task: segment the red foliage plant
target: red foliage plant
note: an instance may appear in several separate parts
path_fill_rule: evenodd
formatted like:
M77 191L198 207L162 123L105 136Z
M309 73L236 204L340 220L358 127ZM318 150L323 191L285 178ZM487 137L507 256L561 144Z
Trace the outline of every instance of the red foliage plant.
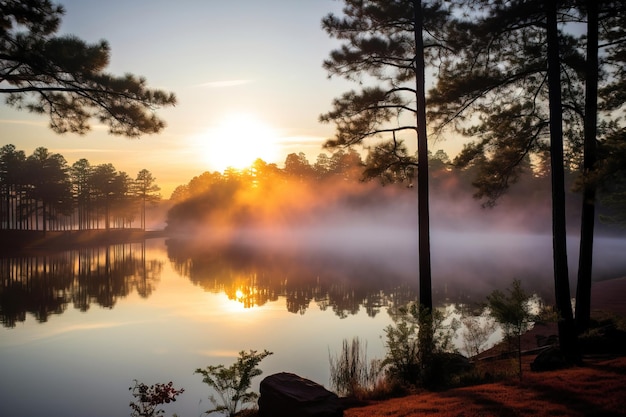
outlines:
M152 417L161 415L165 412L157 407L160 405L176 401L176 397L184 392L183 388L178 390L173 387L173 381L166 384L156 384L149 386L134 379L135 387L128 387L136 401L130 403L131 411L131 417Z

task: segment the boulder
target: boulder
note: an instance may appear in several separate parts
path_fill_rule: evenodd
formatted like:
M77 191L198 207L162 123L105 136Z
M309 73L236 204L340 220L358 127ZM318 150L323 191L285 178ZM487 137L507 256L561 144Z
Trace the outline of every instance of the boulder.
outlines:
M531 370L537 372L548 371L562 369L568 367L568 363L566 359L560 349L556 346L551 346L537 355L537 356L531 364Z
M343 417L343 409L337 395L327 390L321 385L291 373L279 373L268 376L260 382L260 397L258 401L260 417Z

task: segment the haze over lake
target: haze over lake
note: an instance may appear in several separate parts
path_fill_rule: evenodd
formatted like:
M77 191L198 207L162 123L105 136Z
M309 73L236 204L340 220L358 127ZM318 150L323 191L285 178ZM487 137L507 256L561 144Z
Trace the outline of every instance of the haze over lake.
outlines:
M324 234L319 230L293 231L301 245L290 248L252 245L203 246L173 239L155 239L140 243L33 256L1 258L2 286L0 353L0 373L11 376L0 381L0 401L4 413L11 416L54 415L82 415L97 416L128 415L132 379L147 383L174 381L175 386L186 388L179 400L167 408L167 414L198 415L209 407L208 390L193 370L211 364L232 364L240 350L267 349L275 353L260 364L265 376L280 371L293 372L328 386L329 371L328 356L340 351L342 340L357 336L368 343L368 358L384 356L384 328L393 322L394 309L417 298L415 242L412 231L398 229L385 240L383 230L365 228ZM551 297L550 236L506 233L490 235L437 231L433 240L433 281L436 302L441 305L446 301L465 302L482 301L486 292L509 285L513 278L521 279L526 289ZM626 239L597 238L596 276L626 276L626 262L618 255L626 252ZM241 241L263 242L263 230L243 232ZM348 236L359 235L360 246L349 245ZM262 377L254 381L256 390Z

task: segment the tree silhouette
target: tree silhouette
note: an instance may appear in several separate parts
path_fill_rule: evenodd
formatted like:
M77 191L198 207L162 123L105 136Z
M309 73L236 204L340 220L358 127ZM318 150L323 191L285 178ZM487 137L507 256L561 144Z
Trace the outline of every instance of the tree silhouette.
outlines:
M549 94L550 164L551 168L553 252L555 292L555 300L559 315L558 327L560 347L564 354L572 361L578 360L577 341L571 299L567 258L567 241L565 195L565 175L563 147L563 108L561 96L559 34L557 20L557 0L551 0L545 3L547 42L547 70Z
M0 210L2 217L0 223L0 229L18 228L18 195L21 191L21 184L26 158L25 153L16 149L14 145L5 145L0 150L0 185L2 193L2 207Z
M290 153L286 158L284 171L288 175L298 179L301 181L305 181L313 176L314 169L311 166L304 153L300 151L298 154L294 153Z
M91 208L92 200L91 180L92 168L88 160L83 158L75 162L70 169L70 174L77 213L78 230L90 229Z
M623 170L609 167L624 166L622 152L615 152L619 147L619 142L624 142L623 127L614 117L618 109L623 108L626 101L623 91L626 84L626 75L623 70L625 62L626 30L624 26L626 19L626 5L622 2L614 0L606 0L600 1L587 0L580 3L581 13L587 16L585 79L583 154L581 174L582 190L582 207L578 275L576 298L576 323L580 333L588 328L590 318L593 246L598 185L623 182L624 174ZM610 200L616 196L610 196L615 190L610 186L604 189ZM599 112L603 114L600 129L598 129ZM599 91L600 80L605 83ZM616 138L618 148L614 147ZM602 48L602 58L599 57Z
M582 170L583 176L588 177L596 170L597 151L596 140L597 136L598 90L599 69L598 56L598 48L599 14L597 1L589 0L585 2L587 11L587 40L586 51L584 125L583 158ZM579 331L584 331L589 325L591 305L591 292L594 230L595 226L595 205L597 185L588 178L583 181L581 223L577 285L576 294L576 324Z
M59 154L51 154L45 147L39 147L27 159L26 172L28 175L28 180L29 190L28 195L34 202L33 212L37 223L39 218L39 211L41 211L42 229L44 233L48 230L48 222L55 218L57 214L70 215L72 208L72 203L71 186L67 164L63 156ZM39 229L37 224L34 229Z
M330 75L338 75L351 80L359 80L366 76L373 77L377 83L374 87L364 86L360 92L350 91L333 101L333 110L320 116L320 121L336 123L335 137L326 141L325 148L360 146L366 139L384 137L384 141L376 146L367 159L368 167L365 174L403 179L408 176L397 173L418 167L418 203L420 302L426 309L432 309L428 185L428 155L426 131L424 75L426 46L433 47L430 57L442 52L440 40L435 38L446 25L448 14L439 2L429 2L423 6L421 1L388 1L374 0L366 1L344 0L343 18L330 14L322 20L322 26L330 36L343 42L339 48L331 52L330 58L323 63ZM418 152L417 161L408 155L402 141L396 136L407 131L417 132ZM423 40L423 32L429 36L427 40Z
M73 132L83 134L90 129L89 121L92 117L108 125L110 133L132 137L160 132L165 123L154 114L154 110L164 106L174 105L177 101L172 93L147 88L145 79L131 74L119 77L103 72L109 63L110 49L105 40L91 45L72 35L56 36L64 11L62 6L53 4L48 0L33 0L27 1L8 0L0 2L0 13L2 20L0 31L0 93L7 94L7 105L41 114L47 114L50 120L50 127L57 133Z
M4 145L0 151L0 229L27 230L38 230L42 231L75 229L84 230L99 228L100 220L104 218L105 228L110 228L112 221L115 228L132 227L136 214L141 213L142 227L145 229L145 203L156 202L160 196L156 193L159 189L152 174L146 169L141 170L136 179L132 179L124 172L118 172L112 164L104 164L93 167L87 159L80 159L69 168L62 154L52 153L44 147L36 148L32 155L26 157L23 151L17 151L14 145Z
M589 86L592 75L585 72L585 58L580 37L559 29L565 23L580 20L579 4L568 2L521 1L498 5L479 0L468 3L481 13L479 18L458 27L458 36L469 40L468 45L456 59L448 61L441 71L436 88L431 94L432 116L440 121L443 126L453 125L463 133L481 139L466 146L455 162L462 167L477 165L479 176L475 183L479 188L478 196L487 198L487 205L492 205L516 181L524 170L530 168L529 158L531 154L544 158L550 154L550 169L552 177L555 297L561 317L560 334L563 348L573 354L575 342L567 263L565 217L564 164L576 165L583 136L592 135L587 122L582 126L585 111L581 98L585 96L584 85ZM590 260L591 252L581 253L581 262ZM473 124L468 127L470 116Z
M102 164L95 167L91 176L95 200L97 208L104 208L104 216L105 229L109 231L110 225L110 216L112 200L114 195L114 182L116 175L116 170L112 164L108 163L109 164ZM101 216L97 214L98 221Z
M157 202L160 198L160 194L156 194L160 191L160 187L156 184L156 180L151 173L146 169L142 169L137 175L135 182L136 193L140 200L141 204L141 227L144 231L146 227L146 204Z
M126 172L120 171L116 175L113 181L112 196L113 209L112 211L115 228L123 228L128 224L132 224L137 206L135 183Z

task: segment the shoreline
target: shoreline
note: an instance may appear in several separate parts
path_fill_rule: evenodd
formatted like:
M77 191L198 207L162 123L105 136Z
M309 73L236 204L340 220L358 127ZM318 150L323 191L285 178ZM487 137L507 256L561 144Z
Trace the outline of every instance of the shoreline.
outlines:
M169 234L163 230L146 230L130 229L112 229L106 230L102 229L88 230L52 231L0 230L0 250L2 254L21 253L32 251L56 251L76 249L80 248L123 243L137 243L147 239L165 237Z

